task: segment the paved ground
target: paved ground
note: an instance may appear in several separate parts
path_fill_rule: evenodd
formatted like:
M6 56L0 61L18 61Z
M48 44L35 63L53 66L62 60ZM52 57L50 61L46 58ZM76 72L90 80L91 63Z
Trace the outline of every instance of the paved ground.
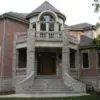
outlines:
M5 97L9 98L7 97L11 98L9 97L17 97L15 98L20 97L27 97L25 98L32 97L63 97L76 96L81 96L88 95L90 94L82 93L78 93L74 94L17 94L5 95L1 95L0 98Z

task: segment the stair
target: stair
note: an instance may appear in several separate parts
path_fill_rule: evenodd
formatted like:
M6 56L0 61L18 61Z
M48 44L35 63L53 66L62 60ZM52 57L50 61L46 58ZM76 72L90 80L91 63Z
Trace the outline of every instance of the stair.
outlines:
M30 86L24 87L23 89L25 90L23 92L26 94L62 94L65 93L63 94L68 93L72 93L72 90L70 88L66 87L66 85L64 83L63 79L60 77L52 75L51 76L47 75L45 76L41 75L43 76L37 76L34 81L32 85Z

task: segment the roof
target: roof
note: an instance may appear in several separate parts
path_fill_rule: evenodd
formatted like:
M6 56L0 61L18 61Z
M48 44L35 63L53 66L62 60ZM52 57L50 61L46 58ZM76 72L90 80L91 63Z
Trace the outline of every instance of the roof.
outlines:
M69 26L66 24L64 24L64 28L68 28Z
M1 15L0 14L0 19L7 18L8 18L19 21L24 23L28 23L27 19L26 21L26 16L29 14L25 13L21 13L13 12L8 12L6 13L5 13Z
M87 23L82 23L78 24L69 26L69 29L72 30L86 30L91 29L95 29L95 25L94 25Z
M88 37L84 35L81 35L80 38L80 46L86 46L90 45L93 39Z
M56 13L65 20L66 18L61 12L52 5L47 1L46 1L38 7L30 13L27 17L27 19L28 19L36 15L37 15L43 11L48 10L50 10Z

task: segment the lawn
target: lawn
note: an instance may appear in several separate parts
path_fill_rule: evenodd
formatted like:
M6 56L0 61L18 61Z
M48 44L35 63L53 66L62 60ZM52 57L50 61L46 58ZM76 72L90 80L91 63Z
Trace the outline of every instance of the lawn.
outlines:
M92 96L87 96L73 97L68 97L54 98L55 97L51 98L23 98L25 97L19 98L11 98L13 97L7 98L0 98L0 100L100 100L100 96L94 95L90 95Z

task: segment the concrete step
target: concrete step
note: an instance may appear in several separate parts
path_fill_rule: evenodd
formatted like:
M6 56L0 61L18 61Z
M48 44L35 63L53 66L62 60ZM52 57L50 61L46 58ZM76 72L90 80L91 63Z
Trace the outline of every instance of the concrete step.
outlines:
M36 93L43 94L47 94L58 93L62 94L60 93L68 93L72 92L70 88L66 87L66 85L64 83L62 78L54 75L50 76L52 75L45 75L47 76L43 75L41 76L37 76L34 81L32 85L30 87L30 85L26 87L23 88L24 92L24 93L31 94L38 94Z

